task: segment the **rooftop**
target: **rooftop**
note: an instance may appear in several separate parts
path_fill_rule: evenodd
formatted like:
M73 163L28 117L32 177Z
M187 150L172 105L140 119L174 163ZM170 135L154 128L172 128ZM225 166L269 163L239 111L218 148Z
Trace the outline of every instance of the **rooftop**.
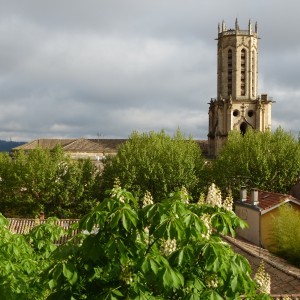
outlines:
M28 151L35 149L39 147L43 149L48 149L53 150L56 145L61 145L64 151L73 153L78 152L95 153L97 152L107 154L112 153L116 153L119 146L123 143L127 141L127 139L90 139L81 138L77 139L37 139L17 147L13 148L13 151L17 151L21 150ZM208 152L208 140L193 140L198 144L201 149L204 156L207 156Z
M8 229L12 232L18 234L24 234L28 233L31 229L38 225L43 224L47 221L45 220L36 219L14 218L8 218L9 223L8 225ZM54 222L58 225L60 226L66 230L73 224L78 222L80 220L78 219L60 219ZM66 235L62 236L59 240L54 243L56 244L62 244L66 242L70 237L70 236ZM77 230L72 232L71 236L75 236L78 232Z
M271 294L274 299L284 299L284 296L289 295L290 299L300 299L300 269L290 264L285 260L273 255L267 250L241 239L237 239L230 237L224 237L227 242L231 245L235 252L245 257L249 262L253 271L252 276L256 274L258 268L262 260L264 261L265 265L265 269L269 274L271 278Z
M258 203L255 205L253 205L252 195L247 195L247 197L246 201L240 201L235 203L238 204L247 205L248 207L252 207L255 209L259 209L262 213L262 214L267 212L279 206L284 203L291 202L296 204L300 206L300 200L290 195L264 191L260 190L258 190L258 199L257 197Z

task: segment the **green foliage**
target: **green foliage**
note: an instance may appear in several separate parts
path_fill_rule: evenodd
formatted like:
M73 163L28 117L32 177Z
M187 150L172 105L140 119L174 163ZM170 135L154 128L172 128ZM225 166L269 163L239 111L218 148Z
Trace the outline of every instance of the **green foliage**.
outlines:
M300 266L299 258L300 256L300 230L299 232L300 224L300 211L295 209L290 204L286 204L279 207L279 215L273 220L272 227L272 235L271 233L272 241L272 245L270 249L271 251L288 260L295 265Z
M150 132L141 134L134 132L125 143L121 145L116 156L109 159L105 162L102 178L102 192L112 187L115 178L119 178L125 188L132 191L137 197L142 197L147 190L152 194L154 199L161 199L167 196L171 192L181 189L183 185L189 190L192 195L199 195L199 189L203 184L202 178L204 167L204 160L201 154L200 147L191 139L187 139L178 130L176 134L173 138L167 135L163 131L159 133Z
M44 258L48 258L51 254L56 248L54 242L59 241L60 237L65 234L65 230L61 227L56 225L55 223L58 219L53 217L47 219L47 222L35 227L30 231L26 237L27 242L28 242L36 253L40 255Z
M189 203L186 191L174 193L168 198L155 204L144 203L141 208L134 195L116 185L110 195L89 213L82 218L76 227L80 233L59 247L52 244L61 236L67 234L63 229L55 225L55 219L50 219L44 224L37 226L25 236L11 233L7 228L7 220L0 214L0 299L239 299L241 294L249 299L270 299L266 294L256 294L257 286L250 276L251 270L247 260L233 251L230 246L220 238L219 233L234 232L235 226L245 226L243 222L231 211L215 205Z
M9 231L7 227L8 221L0 214L0 295L0 299L11 300L18 299L45 299L45 295L46 290L41 282L41 275L51 262L50 253L56 249L54 241L64 234L63 229L54 224L54 220L52 218L44 224L36 226L33 231L27 235L15 234Z
M61 147L57 147L52 151L38 148L27 153L21 152L17 152L12 159L6 154L0 154L0 209L3 214L10 217L34 217L43 210L47 216L70 217L79 217L83 215L87 212L94 206L99 195L99 175L96 171L96 167L88 160L73 161L63 151Z
M224 243L219 236L219 232L234 232L234 225L244 225L234 213L219 207L186 203L186 197L180 192L174 193L171 197L157 203L146 205L140 208L135 197L130 193L116 186L110 197L105 199L93 210L79 221L79 228L83 232L81 242L76 244L72 242L62 246L53 253L54 262L45 272L45 283L49 288L49 299L60 297L68 299L238 299L240 295L246 295L250 298L261 297L256 295L256 286L249 275L251 271L247 260L234 252L228 244ZM206 222L204 216L209 216L210 223Z
M300 169L300 145L294 137L290 133L286 133L283 129L279 128L274 132L269 131L263 132L255 132L249 129L243 137L239 132L235 131L230 132L227 143L214 163L212 170L212 176L217 185L223 190L227 187L235 188L239 189L242 184L250 185L251 189L254 186L264 190L269 190L282 193L287 193L296 181L298 173Z

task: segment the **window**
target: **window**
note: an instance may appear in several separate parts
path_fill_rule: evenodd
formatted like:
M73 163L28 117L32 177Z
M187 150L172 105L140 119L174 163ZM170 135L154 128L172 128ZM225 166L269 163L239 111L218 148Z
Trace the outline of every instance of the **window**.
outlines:
M248 116L251 118L252 116L253 118L254 112L253 110L249 110L248 112Z
M237 109L233 111L233 116L235 117L239 116L240 113L239 110L238 111Z
M243 49L241 51L241 75L240 73L241 79L241 96L245 96L245 88L246 72L246 51L247 50Z
M227 90L228 96L232 95L232 51L230 48L228 51L228 77Z
M253 49L252 54L252 96L255 97L255 81L256 77L255 66L255 52Z

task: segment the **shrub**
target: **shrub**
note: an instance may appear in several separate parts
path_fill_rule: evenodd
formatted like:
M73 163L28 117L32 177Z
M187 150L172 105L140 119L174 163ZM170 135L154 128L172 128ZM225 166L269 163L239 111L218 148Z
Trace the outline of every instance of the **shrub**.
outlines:
M292 263L296 265L300 266L300 260L299 262L300 252L300 211L295 209L290 204L286 204L279 207L279 216L275 218L272 223L272 241L271 251L288 260Z

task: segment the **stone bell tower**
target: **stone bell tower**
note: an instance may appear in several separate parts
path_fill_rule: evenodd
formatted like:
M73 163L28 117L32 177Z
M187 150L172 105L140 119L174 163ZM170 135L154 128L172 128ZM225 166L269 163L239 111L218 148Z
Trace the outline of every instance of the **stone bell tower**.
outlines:
M258 95L258 40L257 23L253 29L250 19L247 30L240 30L237 19L234 29L227 29L224 21L218 25L218 29L217 70L217 98L212 98L209 104L209 126L208 141L209 153L212 157L217 155L226 141L229 131L234 130L238 130L244 135L249 127L259 131L264 131L271 128L271 106L273 101L269 99L267 94Z

